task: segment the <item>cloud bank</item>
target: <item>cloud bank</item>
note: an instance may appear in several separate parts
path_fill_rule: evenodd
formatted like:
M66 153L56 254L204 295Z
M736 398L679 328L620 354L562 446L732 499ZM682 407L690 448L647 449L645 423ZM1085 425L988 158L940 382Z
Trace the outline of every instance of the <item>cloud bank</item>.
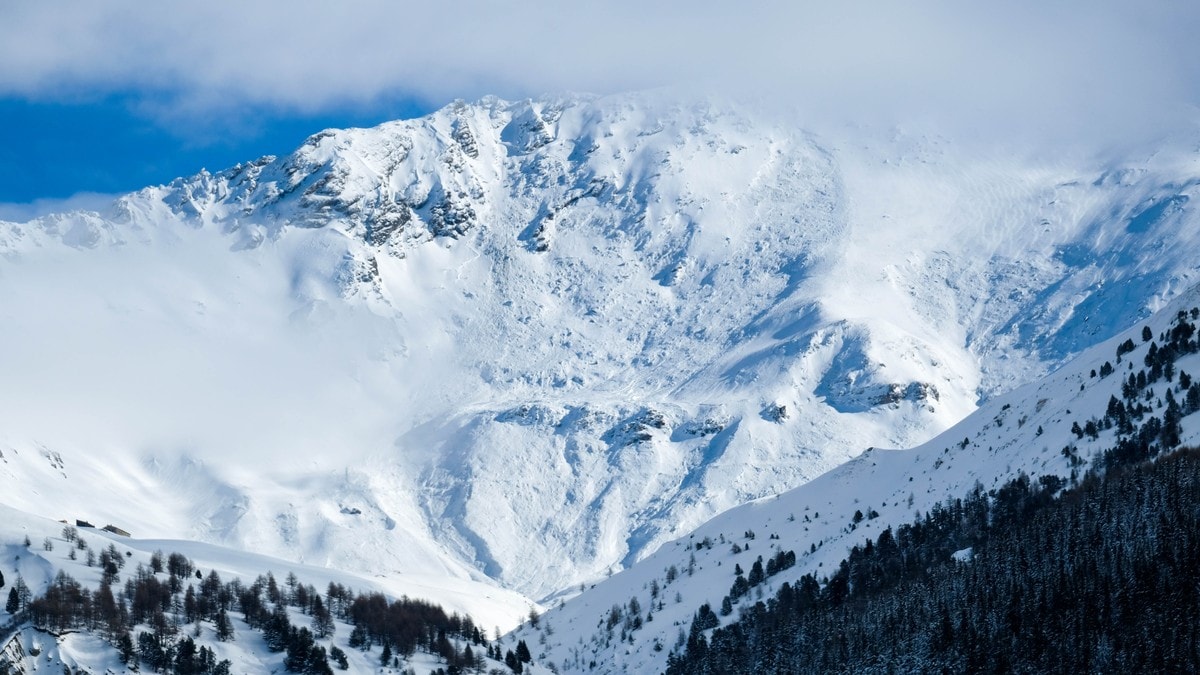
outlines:
M37 199L27 203L0 202L0 221L19 222L26 222L42 216L54 213L63 213L75 210L104 211L119 195L112 194L89 192L80 192L66 198L47 198Z
M563 90L607 92L662 86L692 87L716 93L753 96L830 119L885 122L929 117L939 123L1016 132L1035 130L1094 138L1150 132L1191 121L1200 95L1200 4L1187 0L982 3L874 0L829 2L751 0L745 3L694 1L571 3L543 1L453 0L429 3L360 0L331 4L311 0L187 3L71 1L15 4L6 9L0 32L0 95L42 99L119 91L145 92L156 116L200 116L250 105L311 112L406 96L434 104L493 93L509 98Z

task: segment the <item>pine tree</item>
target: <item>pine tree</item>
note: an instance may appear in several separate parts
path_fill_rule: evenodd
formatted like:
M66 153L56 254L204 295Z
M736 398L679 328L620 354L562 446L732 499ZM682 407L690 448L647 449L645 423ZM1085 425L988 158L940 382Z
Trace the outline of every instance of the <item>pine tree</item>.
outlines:
M201 671L198 663L196 646L194 641L190 637L186 637L178 643L174 663L176 675L198 675Z
M121 633L117 640L117 648L119 652L121 662L125 665L130 665L135 662L136 656L136 652L131 635L127 631Z
M329 665L326 650L322 646L314 644L309 651L304 672L309 675L333 675L332 670Z
M225 609L220 609L217 614L215 619L216 629L216 636L218 640L224 642L233 641L235 637L234 629Z
M723 616L728 616L733 612L732 603L730 597L727 595L723 598L720 613Z
M760 583L765 579L765 575L761 556L759 556L754 563L748 577L748 583L752 586L758 585Z
M518 642L515 654L520 662L525 663L530 663L532 659L531 653L526 644L523 640L518 641Z
M20 607L20 601L17 589L18 588L14 585L10 590L5 607L5 611L10 614L15 614Z
M478 667L478 662L469 644L464 646L461 658L463 665L469 669L474 669Z
M335 645L332 645L329 652L329 655L340 670L349 670L348 658L344 651Z
M389 644L385 643L380 658L380 665L386 667L390 663L392 658L392 654L391 649Z
M320 595L314 594L311 601L312 607L312 622L313 632L317 639L324 639L332 635L335 631L335 627L332 615L322 600Z
M274 652L283 651L287 646L292 628L285 609L281 606L277 606L263 625L263 637L269 649Z
M286 647L286 655L284 661L284 666L288 671L296 673L304 673L308 658L308 653L312 639L311 634L305 629L301 629L292 633ZM303 640L307 636L307 641Z
M1161 441L1164 449L1171 449L1180 444L1182 412L1172 392L1168 387L1166 395L1167 405L1163 418Z
M33 597L32 592L22 578L19 574L13 588L16 592L18 600L17 605L18 609L23 609L28 607Z

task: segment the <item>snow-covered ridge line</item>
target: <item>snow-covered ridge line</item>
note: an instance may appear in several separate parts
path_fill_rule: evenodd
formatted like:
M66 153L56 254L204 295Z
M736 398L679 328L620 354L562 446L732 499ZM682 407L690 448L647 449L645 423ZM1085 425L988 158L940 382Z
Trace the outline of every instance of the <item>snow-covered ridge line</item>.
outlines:
M767 570L782 557L795 565L779 565L732 604L733 613L718 619L723 625L735 620L742 610L809 573L820 579L835 571L852 546L908 523L947 499L964 497L977 487L990 491L1023 472L1032 479L1054 475L1068 481L1103 462L1105 451L1134 452L1144 429L1153 429L1148 442L1166 449L1200 443L1200 379L1200 356L1196 327L1200 322L1200 290L1197 286L1153 316L1089 350L1054 373L985 404L978 411L929 442L909 450L874 449L796 489L731 509L623 572L598 583L540 617L540 627L524 625L512 635L526 640L540 659L557 664L561 672L652 672L664 670L668 653L681 650L680 635L687 635L697 608L706 603L717 612L735 580L738 566L750 574L757 558ZM1159 430L1172 425L1171 419L1179 420L1178 437Z

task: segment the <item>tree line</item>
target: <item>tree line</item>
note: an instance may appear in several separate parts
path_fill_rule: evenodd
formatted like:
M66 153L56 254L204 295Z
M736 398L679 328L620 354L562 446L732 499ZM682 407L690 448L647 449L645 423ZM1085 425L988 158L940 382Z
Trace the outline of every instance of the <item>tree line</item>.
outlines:
M75 630L91 631L112 643L127 666L183 675L221 675L230 671L230 661L216 659L212 649L196 641L205 626L218 642L237 639L231 614L238 613L249 628L260 631L270 651L283 654L283 667L290 672L326 674L350 668L346 653L335 645L322 644L334 635L337 619L353 626L348 645L366 652L378 647L380 665L395 666L418 651L441 656L451 673L483 670L488 656L506 662L516 673L531 660L527 647L502 655L470 617L448 612L433 603L404 597L392 601L379 592L359 593L332 581L323 594L289 574L282 583L269 572L248 583L236 578L226 581L214 570L205 575L184 554L155 552L147 565L139 564L122 579L127 559L112 544L97 555L91 550L86 562L101 568L101 582L96 589L86 588L63 569L58 572L43 594L35 596L19 576L10 590L5 609L16 619L53 633ZM81 550L89 549L84 539L64 527L64 536ZM297 611L305 617L307 625L297 625L292 618Z

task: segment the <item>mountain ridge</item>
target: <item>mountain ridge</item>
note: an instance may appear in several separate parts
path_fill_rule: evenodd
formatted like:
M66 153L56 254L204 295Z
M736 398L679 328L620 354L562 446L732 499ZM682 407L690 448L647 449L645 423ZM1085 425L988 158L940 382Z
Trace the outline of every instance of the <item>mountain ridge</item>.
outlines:
M700 631L730 624L787 583L799 589L802 576L811 575L822 582L834 573L853 547L905 525L936 508L965 498L974 490L986 494L1023 474L1031 481L1057 476L1051 484L1071 485L1089 469L1104 469L1122 439L1137 439L1143 421L1153 426L1167 416L1167 402L1190 400L1195 383L1188 373L1200 368L1193 323L1200 315L1200 287L1193 288L1152 316L1091 349L1052 374L999 397L927 443L906 450L872 448L844 464L795 489L730 509L627 569L585 589L514 631L511 636L538 645L538 660L557 664L561 672L663 672L671 654L680 654L699 607L721 608L741 570L750 571L757 555L759 574L725 612ZM1200 407L1184 407L1177 437L1160 452L1200 443ZM1127 431L1113 421L1114 401L1123 402L1118 418L1137 400L1150 405ZM1188 350L1172 350L1171 371L1153 356L1180 335ZM971 550L954 552L957 559L970 560ZM1185 322L1191 329L1174 333ZM1126 385L1134 374L1139 385ZM1199 388L1193 397L1200 406Z

